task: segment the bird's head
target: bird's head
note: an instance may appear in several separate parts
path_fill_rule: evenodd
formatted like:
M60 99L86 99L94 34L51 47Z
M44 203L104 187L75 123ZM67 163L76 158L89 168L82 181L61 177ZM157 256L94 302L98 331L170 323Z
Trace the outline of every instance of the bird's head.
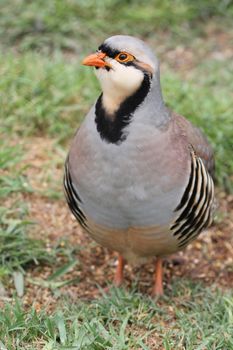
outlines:
M89 66L94 66L96 69L96 75L100 82L103 93L103 104L109 114L113 113L126 98L133 95L142 85L146 79L148 87L155 74L157 75L159 68L158 60L157 59L151 50L144 42L137 38L129 36L120 35L116 35L105 40L103 44L99 46L97 52L88 56L83 60L83 64Z

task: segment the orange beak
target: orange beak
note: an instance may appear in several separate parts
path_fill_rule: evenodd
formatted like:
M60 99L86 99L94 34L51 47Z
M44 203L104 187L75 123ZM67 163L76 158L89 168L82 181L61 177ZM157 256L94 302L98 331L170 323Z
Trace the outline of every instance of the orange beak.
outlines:
M105 58L106 54L101 52L97 52L97 53L89 55L85 58L84 59L82 62L83 65L99 67L111 67L111 65L103 60Z

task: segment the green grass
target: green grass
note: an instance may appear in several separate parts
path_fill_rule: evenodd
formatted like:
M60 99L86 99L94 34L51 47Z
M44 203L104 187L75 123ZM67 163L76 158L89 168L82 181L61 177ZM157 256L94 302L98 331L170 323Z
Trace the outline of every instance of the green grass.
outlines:
M57 48L79 52L84 47L94 47L96 43L96 38L101 41L105 36L117 33L140 35L144 37L150 37L157 31L168 30L175 36L180 35L186 40L190 37L188 29L194 30L198 32L202 29L201 25L196 25L197 21L204 22L209 18L214 17L220 18L225 17L225 21L230 20L233 13L233 7L231 1L204 0L192 1L177 0L173 1L167 0L163 1L157 0L145 1L147 0L129 0L125 1L121 0L106 0L97 2L93 0L70 0L66 1L52 0L47 3L43 0L32 1L24 0L1 0L0 37L3 46L16 45L23 51L31 49L37 49L50 52Z
M96 90L95 86L97 85L92 77L92 73L88 70L81 69L80 62L69 63L65 61L61 55L54 56L51 60L42 55L31 53L27 53L22 56L18 56L16 60L12 53L0 58L0 87L2 91L1 100L2 109L1 107L0 117L2 124L1 128L4 132L17 133L21 135L47 135L56 137L61 140L68 139L77 127L84 115L88 105L93 101ZM86 80L90 81L89 86L86 86L86 93L85 90ZM89 94L93 89L93 94Z
M47 315L44 311L36 312L33 307L26 312L18 299L13 305L8 304L0 313L0 340L8 350L19 349L62 349L103 350L112 349L116 350L139 349L162 349L171 350L175 349L198 350L229 350L233 349L233 295L227 293L223 296L219 291L207 290L200 285L194 287L187 282L182 281L176 284L173 295L166 296L163 303L157 303L153 300L133 291L129 292L122 289L112 289L110 295L105 295L100 299L88 303L78 302L71 305L68 299L62 303L52 315Z
M2 139L0 142L0 169L4 171L0 176L0 198L7 197L9 194L17 192L31 192L32 190L29 185L26 178L22 175L22 170L18 170L16 166L22 158L22 149L18 146L9 146L7 142ZM11 174L9 177L8 171L6 171L10 169Z
M46 251L44 243L42 241L29 238L27 234L29 227L33 223L28 220L28 210L27 205L20 196L25 193L31 193L33 190L28 182L28 180L23 174L23 168L18 166L23 156L23 151L21 146L10 146L7 141L1 140L0 159L0 163L3 173L0 173L0 197L1 201L0 212L0 268L1 266L0 278L6 274L11 274L16 270L25 265L31 263L47 262L52 259ZM2 205L4 199L10 198L11 195L14 195L11 202L7 207Z
M0 206L0 266L3 266L7 272L12 272L21 266L24 266L30 263L38 264L42 262L53 262L52 255L47 252L45 245L41 240L29 238L27 234L29 227L33 223L27 220L27 207L21 203L16 203L9 209Z
M60 165L58 158L63 159L69 141L88 110L97 97L100 91L92 70L80 65L81 60L85 54L94 50L108 36L119 33L136 35L149 41L164 63L161 76L164 97L168 106L187 117L207 134L214 148L216 157L216 178L222 190L232 191L233 162L232 157L233 122L232 83L233 66L231 57L225 53L224 34L229 42L233 32L233 1L217 0L134 1L106 0L97 2L93 0L54 0L48 1L2 0L0 20L0 105L0 280L0 300L4 289L12 287L13 277L15 293L21 296L25 281L53 291L55 298L60 287L77 282L66 278L66 273L76 265L75 250L68 241L63 248L56 240L47 250L45 239L35 239L33 234L37 224L29 219L30 202L34 195L47 196L54 202L61 196L62 190L53 179L53 173ZM138 349L193 350L233 350L233 293L181 280L173 280L173 292L157 302L134 291L112 290L110 294L89 302L78 300L74 304L67 299L58 301L57 308L48 316L46 308L38 313L34 307L26 309L21 299L13 298L9 303L5 302L0 312L0 349L36 349L53 350L57 349L106 350ZM40 191L33 188L25 174L25 143L29 143L36 136L54 139L53 162L48 159L43 167L44 181L50 186ZM176 63L169 59L169 53L179 46L192 52L195 64L186 75L174 68ZM53 274L46 280L28 277L27 272L42 264L49 265ZM216 44L210 44L220 32L224 37ZM212 37L208 34L212 29Z
M24 151L22 146L10 146L7 141L2 139L0 142L1 146L0 151L0 183L0 198L1 202L0 209L0 279L8 275L12 275L19 270L23 271L24 267L42 264L47 264L51 265L57 259L62 256L71 259L72 250L70 247L66 253L66 246L62 249L59 248L59 242L55 241L49 250L46 247L46 241L33 237L33 232L37 222L28 219L28 202L25 202L24 197L25 194L33 194L34 190L30 184L29 180L24 174L25 166L21 166L21 161L24 156ZM6 206L4 200L10 200Z

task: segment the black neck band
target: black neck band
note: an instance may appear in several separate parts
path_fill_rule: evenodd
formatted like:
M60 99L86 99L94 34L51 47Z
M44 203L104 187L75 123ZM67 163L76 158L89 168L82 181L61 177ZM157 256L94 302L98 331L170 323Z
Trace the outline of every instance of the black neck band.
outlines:
M110 116L106 111L103 106L102 99L102 93L99 97L96 103L95 110L96 117L95 120L97 129L102 139L109 143L119 144L126 139L127 135L124 133L124 129L130 122L133 116L133 113L137 108L143 101L148 93L150 88L150 78L148 74L144 74L144 78L141 85L136 92L132 95L126 98L120 105L118 109L114 114Z

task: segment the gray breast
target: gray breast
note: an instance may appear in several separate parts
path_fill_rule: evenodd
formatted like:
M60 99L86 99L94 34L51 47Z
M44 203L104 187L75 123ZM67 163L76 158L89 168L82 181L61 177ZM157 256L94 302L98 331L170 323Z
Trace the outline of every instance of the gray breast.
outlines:
M189 178L190 157L189 152L179 151L182 145L177 142L175 147L171 146L172 141L168 132L164 133L150 126L146 126L142 124L132 129L127 140L119 146L105 143L93 132L94 126L90 126L91 133L87 126L80 130L72 147L69 156L69 160L66 165L66 190L68 178L70 183L69 189L78 194L74 196L81 212L99 224L115 228L126 228L132 226L141 226L168 225L176 216L174 210L180 201ZM75 214L80 216L80 212Z

